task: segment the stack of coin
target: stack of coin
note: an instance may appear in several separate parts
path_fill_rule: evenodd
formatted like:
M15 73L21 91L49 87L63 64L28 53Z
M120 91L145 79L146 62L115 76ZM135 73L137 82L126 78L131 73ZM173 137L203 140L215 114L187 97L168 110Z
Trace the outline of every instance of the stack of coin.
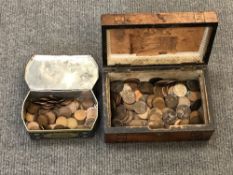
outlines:
M93 99L88 98L81 101L77 99L72 99L58 98L51 96L47 97L42 97L38 99L31 99L31 100L26 108L26 113L24 118L26 125L29 130L41 130L62 129L69 129L88 128L92 127L98 115L98 111Z
M203 123L203 119L201 109L202 103L199 82L196 80L179 81L170 79L152 78L148 82L144 81L134 78L135 79L129 79L122 81L112 81L110 86L111 92L111 96L112 126L118 127L123 126L145 127L149 127L154 129L159 128L168 128L172 125L176 125L199 124Z

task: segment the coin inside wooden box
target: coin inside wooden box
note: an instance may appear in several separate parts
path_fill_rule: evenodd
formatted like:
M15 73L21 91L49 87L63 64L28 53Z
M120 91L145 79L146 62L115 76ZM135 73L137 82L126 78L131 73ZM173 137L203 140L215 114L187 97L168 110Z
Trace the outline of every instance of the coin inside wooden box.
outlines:
M101 16L103 43L103 108L105 132L105 142L154 141L202 140L209 139L214 130L214 122L213 117L210 113L210 105L208 101L206 77L207 66L218 24L217 16L215 12L181 12L177 13L164 13L154 14L144 13L122 14L107 14Z
M93 91L96 82L98 78L98 66L92 57L88 55L75 55L71 56L61 55L34 55L28 63L25 70L25 79L30 89L22 105L21 117L29 134L33 139L48 138L86 137L94 135L94 129L98 116L98 102Z

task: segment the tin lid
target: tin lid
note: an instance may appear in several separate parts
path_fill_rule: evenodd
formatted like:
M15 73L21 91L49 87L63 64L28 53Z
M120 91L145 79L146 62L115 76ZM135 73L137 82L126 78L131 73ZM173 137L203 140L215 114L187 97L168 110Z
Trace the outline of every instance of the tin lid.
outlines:
M102 15L101 21L102 25L104 66L128 65L133 66L158 65L198 64L208 64L208 62L218 22L216 12L178 12L176 13L162 13L156 14L144 13L122 14L110 14Z
M93 57L89 55L74 55L70 56L64 55L34 55L30 60L26 66L25 73L25 80L31 90L37 91L50 90L88 90L92 89L96 82L99 76L98 71L98 66Z

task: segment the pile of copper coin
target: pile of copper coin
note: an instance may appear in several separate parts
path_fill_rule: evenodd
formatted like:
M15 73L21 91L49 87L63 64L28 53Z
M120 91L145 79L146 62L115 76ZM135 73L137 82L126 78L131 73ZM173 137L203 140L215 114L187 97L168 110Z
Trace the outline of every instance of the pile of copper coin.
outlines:
M32 100L28 105L26 109L26 113L24 118L28 129L31 130L42 130L65 129L71 129L88 128L92 127L98 115L98 111L93 99L84 99L82 102L77 99L67 99L52 97L43 97L36 100Z
M182 81L172 80L157 78L153 78L148 81L141 81L138 79L129 79L122 81L112 81L110 86L111 92L111 103L112 119L111 117L112 126L118 127L122 126L143 127L148 127L152 129L161 128L170 128L174 126L182 125L195 124L203 124L202 103L200 89L198 80L192 80Z

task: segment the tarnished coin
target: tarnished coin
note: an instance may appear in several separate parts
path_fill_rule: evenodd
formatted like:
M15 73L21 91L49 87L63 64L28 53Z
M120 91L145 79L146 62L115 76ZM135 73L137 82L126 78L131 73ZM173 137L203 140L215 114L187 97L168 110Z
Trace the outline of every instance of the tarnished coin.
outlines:
M53 111L50 111L44 114L46 115L48 119L48 123L50 124L54 124L56 120L56 117Z
M133 111L134 109L134 104L128 104L124 103L125 108L128 110L129 110Z
M78 124L76 119L72 118L68 118L67 121L67 127L71 129L74 129L78 127Z
M65 106L58 108L56 111L57 116L60 116L71 117L72 113L71 109L69 107Z
M188 91L187 96L188 99L193 102L198 100L201 99L201 93L197 91Z
M119 93L122 91L124 85L123 81L112 81L110 87L110 89L112 92Z
M162 88L162 93L165 98L168 94L169 86L165 86L163 87Z
M121 104L121 101L122 99L120 95L116 93L111 93L111 97L113 101L114 99L116 106L117 106Z
M154 129L163 128L164 126L163 120L161 118L157 118L154 120L150 120L148 124L148 127L152 129Z
M147 108L146 112L139 114L138 115L139 118L142 119L148 119L148 115L150 111L150 110L151 109Z
M190 115L191 111L189 107L189 106L184 105L180 105L178 106L177 106L176 110L176 114L179 119L188 119Z
M154 113L150 115L149 118L150 121L157 120L157 118L162 119L162 115L161 115L158 113Z
M180 97L179 100L178 105L185 105L190 107L191 103L189 99L186 97Z
M169 85L175 83L176 81L177 80L169 79L163 79L158 81L157 80L156 85L163 86Z
M147 120L132 120L129 124L129 126L146 126L147 124Z
M192 103L190 107L191 111L197 110L201 107L202 103L202 100L200 99L198 100L196 100L196 101Z
M95 119L93 118L87 118L85 122L84 126L88 127L92 127L95 121Z
M139 84L140 82L140 80L136 78L131 78L124 80L124 83L134 83Z
M153 92L156 98L157 97L163 97L162 88L163 87L158 86L154 86L153 88Z
M89 98L88 99L84 99L82 102L82 107L83 105L84 109L87 109L94 106L94 102L93 99Z
M66 126L59 124L54 124L56 125L52 127L55 129L67 129L67 126ZM50 125L49 127L51 127Z
M74 114L74 118L77 120L79 125L83 125L87 116L87 114L86 110L77 110Z
M189 90L194 91L199 91L200 90L199 81L197 80L189 80L185 82L187 83L186 84Z
M140 80L138 79L128 79L123 82L132 88L130 89L134 91L138 89L138 85L140 82Z
M116 127L119 127L124 125L121 121L120 119L116 118L115 117L112 121L112 125Z
M127 112L126 109L124 105L119 105L116 109L116 111L114 111L114 117L119 119L123 119L125 116L126 114L127 116Z
M130 90L125 90L127 91L121 91L120 94L124 102L128 104L133 104L136 100L134 92Z
M135 100L138 101L141 99L143 95L140 91L141 90L136 90L134 91L135 95Z
M87 109L87 118L94 118L94 119L98 116L98 112L96 107L91 107Z
M37 118L37 121L39 125L40 126L44 128L48 128L47 127L49 123L47 116L43 115L39 115Z
M172 109L168 108L164 108L163 110L162 119L164 121L165 125L173 125L175 122L177 118L176 116L176 112Z
M187 89L185 85L180 83L175 85L173 90L175 95L179 97L184 97L187 93Z
M25 115L25 119L28 123L29 122L35 121L36 117L34 114L26 113Z
M38 111L40 107L40 106L36 104L30 103L28 107L27 106L27 111L32 114L36 114Z
M174 86L172 86L168 88L168 94L170 95L174 95Z
M40 130L39 124L37 122L33 121L32 121L27 124L27 128L30 130Z
M148 106L148 107L152 108L153 106L152 101L153 103L153 99L156 97L153 95L148 95L147 100L146 98L146 103Z
M77 105L75 101L73 101L68 105L67 106L71 111L71 113L74 113L77 109Z
M152 94L153 92L153 85L151 83L147 82L141 82L139 85L139 89L142 93L147 94Z
M64 127L62 128L60 128L59 129L62 129L65 127L67 127L68 121L67 123L67 118L63 116L59 116L56 120L56 125L59 126L60 125ZM55 129L58 129L58 126L57 128L56 126Z
M129 125L129 123L133 120L135 115L136 115L135 112L131 111L127 111L127 114L128 118L125 122L124 120L125 125Z
M190 124L201 124L202 122L201 116L199 112L197 111L192 111L190 115Z
M173 95L167 95L165 98L165 103L167 107L172 108L176 108L176 107L178 103L178 97Z
M162 110L159 110L161 109L154 107L156 108L152 108L149 113L149 115L148 113L149 117L154 114L156 113L160 115L162 119Z
M143 94L139 100L140 101L144 101L145 103L148 96L148 94Z
M161 97L157 97L153 99L152 106L160 109L161 111L164 107L165 109L165 102L163 98Z
M180 123L180 125L188 125L189 123L189 119L182 119Z
M61 105L66 106L70 104L73 100L74 99L67 99L60 103Z
M137 101L139 102L134 103L133 107L134 105L134 111L139 114L142 114L146 112L147 111L147 107L146 103L142 101Z

